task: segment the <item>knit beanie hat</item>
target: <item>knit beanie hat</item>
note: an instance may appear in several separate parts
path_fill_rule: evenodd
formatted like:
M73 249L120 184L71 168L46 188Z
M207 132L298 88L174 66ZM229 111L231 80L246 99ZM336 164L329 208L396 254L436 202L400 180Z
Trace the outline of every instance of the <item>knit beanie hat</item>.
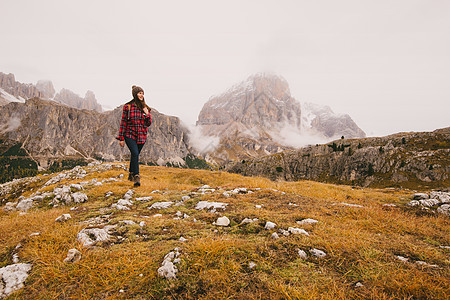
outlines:
M144 92L142 88L138 86L133 85L132 88L132 94L133 98L137 99L137 94L140 92Z

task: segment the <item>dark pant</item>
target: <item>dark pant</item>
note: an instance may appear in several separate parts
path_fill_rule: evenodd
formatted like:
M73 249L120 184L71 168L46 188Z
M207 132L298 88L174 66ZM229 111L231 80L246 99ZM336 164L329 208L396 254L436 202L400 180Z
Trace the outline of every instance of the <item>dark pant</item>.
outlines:
M129 172L135 174L133 175L139 174L139 155L141 150L144 145L145 144L138 144L135 140L131 138L125 137L125 142L131 153Z

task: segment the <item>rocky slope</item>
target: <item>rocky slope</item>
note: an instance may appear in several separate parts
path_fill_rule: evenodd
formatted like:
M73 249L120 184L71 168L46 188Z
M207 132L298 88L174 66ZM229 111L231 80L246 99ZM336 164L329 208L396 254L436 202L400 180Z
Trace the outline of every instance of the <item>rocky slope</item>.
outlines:
M328 144L312 146L293 151L286 151L282 153L236 163L229 167L228 171L251 176L264 176L274 180L295 180L306 179L347 184L353 184L365 186L390 186L415 187L419 186L432 187L450 187L450 127L431 132L401 133L379 138L351 139L342 139Z
M102 113L90 110L82 110L70 107L54 102L34 98L22 103L11 103L0 107L0 113L3 117L0 122L0 136L3 156L7 155L13 157L20 149L35 160L41 168L47 168L52 161L71 158L71 159L80 158L86 159L95 158L107 160L124 160L129 153L127 149L121 148L115 138L118 133L122 111L122 107ZM140 154L143 162L164 164L169 163L184 165L184 158L190 154L189 144L185 129L181 126L179 118L163 115L153 108L152 113L153 123L149 130L148 141ZM15 147L16 151L9 150Z
M307 144L305 135L316 134L323 138L328 138L344 135L351 137L365 137L365 133L354 123L348 115L339 116L334 114L331 110L321 111L319 106L312 107L308 111L307 120L303 115L301 104L291 96L289 86L286 80L279 76L271 74L258 74L250 76L247 80L235 85L222 94L212 97L203 107L199 115L197 123L205 136L221 138L218 147L213 150L209 149L201 149L209 155L210 159L223 164L230 160L238 160L270 154L293 148L301 144Z
M34 98L35 97L46 100L53 100L75 108L93 110L100 112L102 111L102 107L97 101L93 92L91 91L87 91L84 99L68 89L63 89L55 95L55 90L52 82L48 80L39 80L36 85L17 82L13 74L5 74L0 72L0 106L12 102L25 102L26 99Z
M291 182L275 182L262 178L250 178L223 172L142 166L142 186L135 188L127 181L126 163L95 163L58 173L49 173L0 184L0 299L164 299L447 299L449 294L450 212L450 193L434 191L420 194L400 189L373 189L331 185L307 181Z

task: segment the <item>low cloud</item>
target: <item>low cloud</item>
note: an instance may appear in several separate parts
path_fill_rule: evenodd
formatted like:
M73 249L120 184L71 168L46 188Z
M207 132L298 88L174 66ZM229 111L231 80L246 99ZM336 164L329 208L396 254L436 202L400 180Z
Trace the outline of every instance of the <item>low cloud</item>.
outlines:
M5 133L14 131L18 129L20 127L21 123L21 119L17 116L13 116L4 124L2 124L1 128L1 132Z
M220 140L220 138L216 136L207 136L202 133L202 126L189 125L185 124L184 125L189 131L188 137L189 136L190 145L197 151L201 154L205 154L212 151L218 147Z
M272 132L271 135L274 140L282 145L291 147L300 148L309 145L321 144L329 142L331 140L320 133L316 132L313 130L303 127L301 130L298 128L289 124L285 124L285 125L275 132Z

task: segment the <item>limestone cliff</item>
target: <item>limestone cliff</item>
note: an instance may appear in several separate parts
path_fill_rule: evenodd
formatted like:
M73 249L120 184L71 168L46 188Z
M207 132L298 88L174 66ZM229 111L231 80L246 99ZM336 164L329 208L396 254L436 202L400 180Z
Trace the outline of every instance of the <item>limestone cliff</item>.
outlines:
M122 106L110 111L101 113L91 110L81 110L54 102L34 98L22 103L13 102L0 107L2 118L0 122L0 138L3 146L18 143L24 151L38 163L41 168L45 168L53 161L65 158L94 158L108 160L120 160L127 159L129 154L128 149L120 147L118 142L115 138L118 134L122 110ZM184 165L184 158L190 154L189 142L184 128L177 117L163 115L156 110L152 108L152 118L153 122L149 130L148 140L141 153L141 161L144 162L164 164L168 163Z
M94 94L92 91L87 91L85 96L86 97L82 98L73 92L67 89L63 89L55 95L53 100L67 105L75 108L93 110L100 112L103 110L100 104L98 104Z
M7 74L0 72L0 99L1 103L5 104L14 101L23 102L27 99L35 97L44 97L43 93L38 90L35 85L21 83L16 81L14 74Z
M364 186L385 186L418 188L418 186L427 187L448 187L450 183L450 127L431 132L401 133L379 138L351 139L338 140L328 144L312 146L293 151L288 151L260 158L235 163L227 169L231 172L252 176L264 176L274 180L299 180L303 179L316 180L335 183L352 184Z

